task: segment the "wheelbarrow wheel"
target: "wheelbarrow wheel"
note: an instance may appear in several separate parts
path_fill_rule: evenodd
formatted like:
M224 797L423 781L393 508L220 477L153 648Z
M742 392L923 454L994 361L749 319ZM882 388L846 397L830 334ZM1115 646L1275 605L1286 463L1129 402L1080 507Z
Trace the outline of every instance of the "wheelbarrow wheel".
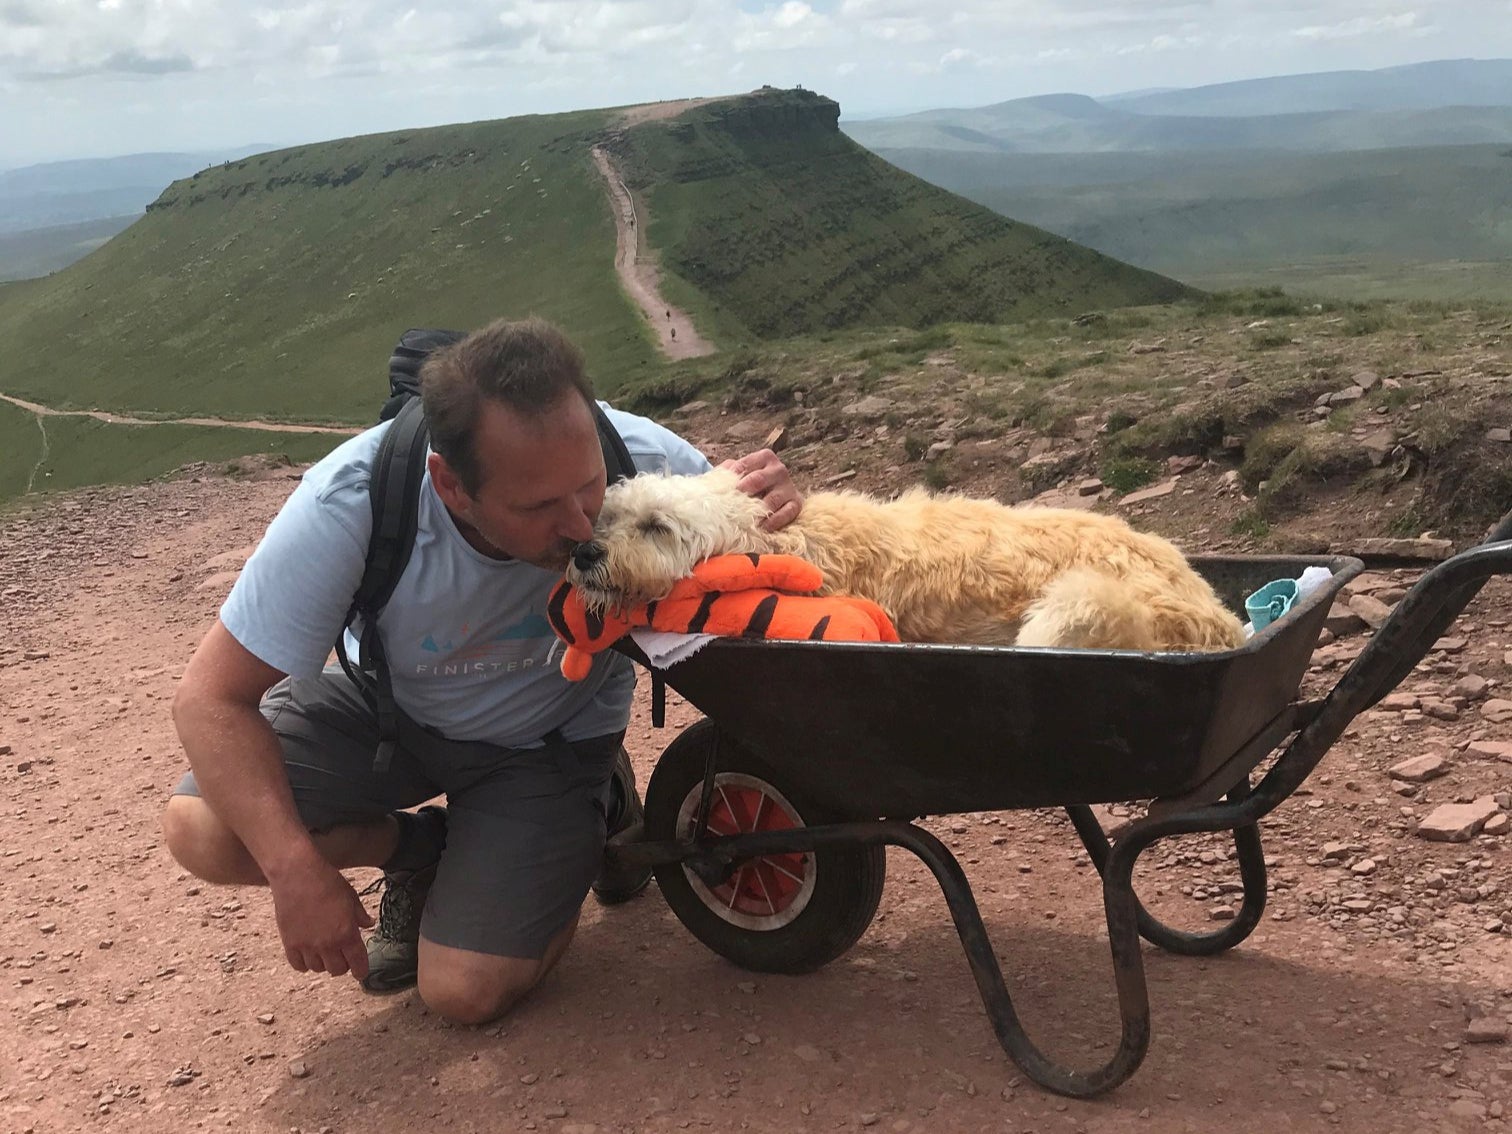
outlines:
M722 876L706 878L681 861L654 868L659 888L675 915L700 942L735 964L753 971L794 974L814 971L845 953L863 934L876 914L885 878L885 848L881 846L829 847L805 854L777 855L734 863ZM835 821L809 800L798 786L786 782L764 761L720 735L719 763L708 823L710 836L790 829ZM649 840L691 840L695 829L707 759L717 734L712 722L705 720L685 730L663 753L647 785L645 824Z

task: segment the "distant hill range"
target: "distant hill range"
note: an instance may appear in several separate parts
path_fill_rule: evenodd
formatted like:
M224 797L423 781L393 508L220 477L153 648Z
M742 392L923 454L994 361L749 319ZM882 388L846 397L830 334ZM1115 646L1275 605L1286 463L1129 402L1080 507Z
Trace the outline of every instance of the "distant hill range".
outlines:
M615 228L607 188L590 155L597 144L612 152L650 220L645 237L661 259L666 293L720 346L864 325L916 327L947 320L996 321L1174 299L1191 293L1183 284L1108 258L929 185L872 156L837 130L838 104L811 92L765 90L634 125L617 110L538 116L353 138L245 157L178 179L153 201L144 217L84 260L48 277L0 287L0 331L10 363L0 361L0 391L47 404L245 418L357 421L370 420L385 391L384 365L397 334L411 326L474 327L500 315L539 314L558 321L579 341L604 392L663 369L648 328L614 274Z
M1512 188L1512 60L1439 61L1374 71L1301 75L1103 98L1068 94L1019 99L974 109L943 110L843 125L846 132L891 162L945 188L1128 261L1205 286L1275 283L1357 296L1512 297L1512 228L1506 223Z
M1375 71L1340 72L1262 79L1098 100L1081 94L1053 94L1017 99L979 108L932 110L899 117L846 123L845 131L871 150L930 149L1018 153L1087 153L1259 149L1331 152L1406 146L1512 143L1512 61L1445 61Z

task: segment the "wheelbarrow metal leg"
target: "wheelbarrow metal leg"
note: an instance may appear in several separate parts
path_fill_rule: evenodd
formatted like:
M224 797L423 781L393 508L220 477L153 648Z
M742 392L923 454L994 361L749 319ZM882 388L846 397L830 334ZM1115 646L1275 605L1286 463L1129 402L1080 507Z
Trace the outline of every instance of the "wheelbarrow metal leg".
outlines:
M1149 1004L1138 931L1138 904L1126 877L1122 885L1104 885L1104 897L1121 1021L1120 1044L1109 1062L1089 1073L1067 1069L1044 1055L1026 1034L1014 1007L969 882L958 861L937 837L914 824L895 820L826 825L714 838L676 856L694 870L720 870L733 861L778 854L808 852L824 846L894 844L912 852L927 865L941 887L985 1008L1001 1046L1030 1079L1055 1093L1080 1098L1096 1096L1124 1082L1141 1064L1150 1042ZM676 851L676 846L656 845L657 855Z
M1244 823L1234 827L1233 835L1243 888L1243 901L1233 920L1214 931L1195 933L1168 926L1148 912L1137 895L1133 895L1140 935L1156 946L1173 953L1189 956L1211 956L1225 951L1243 942L1259 923L1267 901L1267 875L1259 829L1256 823ZM1072 804L1065 809L1100 875L1107 879L1107 865L1112 846L1089 806ZM1228 794L1230 801L1236 802L1248 796L1249 786L1246 782Z

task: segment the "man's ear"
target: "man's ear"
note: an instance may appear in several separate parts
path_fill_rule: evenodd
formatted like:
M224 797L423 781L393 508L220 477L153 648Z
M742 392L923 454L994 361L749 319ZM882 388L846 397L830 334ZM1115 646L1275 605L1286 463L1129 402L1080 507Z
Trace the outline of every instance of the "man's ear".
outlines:
M435 490L445 506L455 514L465 517L471 509L472 501L460 478L439 453L431 452L427 458L427 465Z

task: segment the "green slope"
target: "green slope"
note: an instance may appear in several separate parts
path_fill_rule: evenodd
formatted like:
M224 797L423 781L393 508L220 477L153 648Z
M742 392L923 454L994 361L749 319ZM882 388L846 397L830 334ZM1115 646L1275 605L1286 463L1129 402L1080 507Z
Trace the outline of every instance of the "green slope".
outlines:
M138 222L87 259L49 278L0 290L0 336L8 345L0 367L0 389L52 405L316 420L369 420L384 392L384 365L397 334L414 325L474 326L498 316L536 313L560 322L578 339L605 388L652 362L652 347L613 273L613 223L601 181L588 163L587 142L603 130L604 114L580 114L516 119L363 137L264 154L217 167L173 184Z
M1109 260L1046 233L1009 222L885 165L836 132L837 105L807 92L766 91L720 102L680 120L612 132L610 111L532 117L362 137L250 156L173 183L140 220L85 260L53 276L0 287L0 390L47 404L178 415L368 421L383 392L384 365L396 336L409 325L476 326L495 317L535 313L557 321L582 345L604 393L645 377L660 366L648 330L614 275L614 220L589 149L613 133L653 211L652 243L666 252L670 300L690 307L717 342L855 323L917 325L944 320L989 320L1088 306L1154 302L1186 294L1178 284Z
M837 130L838 105L809 91L789 91L707 105L670 122L644 124L619 136L612 145L631 188L650 206L650 242L660 251L673 301L685 303L726 339L780 337L856 325L920 326L947 321L992 322L1105 306L1166 302L1191 293L1179 283L1106 258L1039 229L1016 223L905 174L861 148Z

